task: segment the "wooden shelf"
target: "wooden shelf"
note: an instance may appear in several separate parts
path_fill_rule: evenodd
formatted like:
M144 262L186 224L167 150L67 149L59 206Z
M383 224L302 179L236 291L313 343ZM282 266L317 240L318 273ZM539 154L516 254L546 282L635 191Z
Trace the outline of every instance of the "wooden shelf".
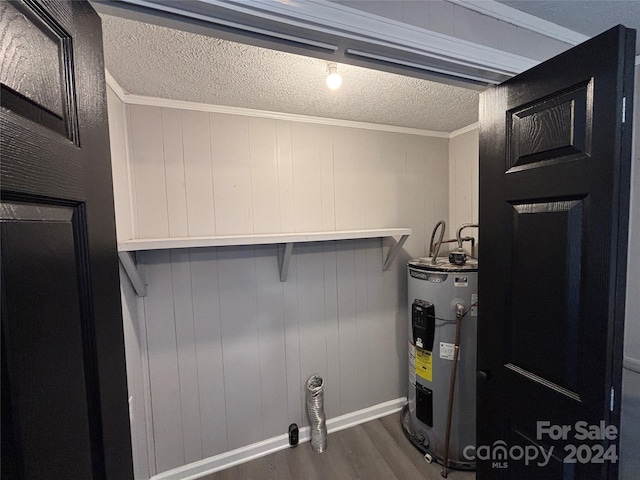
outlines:
M407 236L411 234L411 228L387 228L383 229L353 230L317 232L237 235L188 237L145 239L137 239L120 242L117 247L120 252L164 249L208 247L295 243L356 239L388 237L393 236Z
M148 239L139 239L124 241L118 244L119 258L133 285L138 295L146 296L146 285L137 268L132 252L152 250L190 248L278 244L278 263L281 281L286 281L288 266L294 243L362 239L400 236L398 242L389 251L383 265L383 270L387 270L411 233L411 228L386 228L381 229L353 230L317 232L265 234L233 235Z

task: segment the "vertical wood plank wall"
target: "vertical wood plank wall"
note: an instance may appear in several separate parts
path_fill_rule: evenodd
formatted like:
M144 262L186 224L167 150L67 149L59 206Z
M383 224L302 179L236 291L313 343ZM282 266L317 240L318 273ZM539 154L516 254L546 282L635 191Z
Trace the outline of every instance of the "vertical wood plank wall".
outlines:
M286 283L279 282L275 246L235 247L157 251L139 254L138 261L146 275L149 294L140 301L139 316L128 320L144 331L144 342L129 342L143 359L136 361L147 368L150 399L149 467L151 475L285 433L290 423L307 424L304 406L304 382L317 372L326 379L325 409L330 418L406 395L406 260L424 255L425 237L437 219L448 217L448 139L297 122L136 105L124 105L131 181L130 204L134 206L132 235L139 238L197 235L290 232L409 226L414 232L390 270L382 272L383 242L379 239L301 244L295 246Z
M447 238L454 238L457 228L464 223L477 223L479 207L479 181L478 177L479 157L479 131L477 127L472 130L452 137L449 142L449 221L447 231ZM473 235L477 238L477 232L470 230L464 235Z
M123 240L133 238L131 206L131 191L129 162L127 157L128 152L125 121L126 117L125 113L126 107L108 85L107 88L107 98L110 144L110 149L112 160L113 188L114 192L114 204L116 219L116 230L118 240Z

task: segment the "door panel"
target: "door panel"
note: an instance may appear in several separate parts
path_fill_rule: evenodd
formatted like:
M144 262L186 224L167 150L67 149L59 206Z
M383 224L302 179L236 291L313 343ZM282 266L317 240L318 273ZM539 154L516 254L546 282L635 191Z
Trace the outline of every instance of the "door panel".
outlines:
M2 287L2 479L133 479L122 322L113 204L100 19L86 1L26 1L0 2L0 87L2 95L0 105L0 224Z
M507 173L521 170L551 165L564 161L585 158L590 154L592 121L593 95L593 81L588 81L564 91L555 93L545 98L514 109L507 113L509 120L507 138L508 145L507 158Z
M508 254L510 295L508 307L506 329L511 333L507 338L505 360L513 371L525 371L548 380L562 388L575 391L577 368L576 360L579 332L579 312L581 289L581 272L580 268L584 222L584 200L565 200L561 201L544 201L510 204L511 210L506 230L509 238ZM537 277L546 279L532 287L531 280ZM556 232L554 236L537 234L537 232Z
M91 323L82 308L78 294L82 290L78 276L77 266L83 263L82 252L77 249L74 238L80 234L73 207L55 207L4 202L0 208L4 308L3 329L5 338L11 340L5 346L4 359L6 363L11 405L11 422L19 439L25 478L49 477L56 478L92 478L94 469L104 475L99 430L100 425L92 425L91 419L99 419L99 406L88 400L97 398L96 378L87 378L92 372L85 370L85 356L89 357L93 352L90 332L85 331ZM47 408L41 408L45 398ZM97 461L92 466L92 456Z
M52 15L35 2L15 3L3 2L0 6L0 37L10 35L11 41L2 42L1 55L4 59L0 68L0 78L2 93L2 105L11 110L62 135L77 143L77 114L75 106L76 93L73 78L73 49L71 37Z
M480 239L482 255L479 282L478 367L486 379L478 385L478 446L505 442L509 447L545 448L553 452L547 465L525 465L522 459L507 458L504 466L479 458L478 479L513 479L530 478L561 479L616 478L617 463L582 461L571 463L564 461L571 448L584 445L583 456L617 444L617 439L592 440L577 438L576 422L619 426L621 372L623 311L627 232L633 73L635 32L619 26L482 94L480 113ZM556 438L539 428L539 422L568 427L567 433ZM627 110L624 124L621 111L624 95Z

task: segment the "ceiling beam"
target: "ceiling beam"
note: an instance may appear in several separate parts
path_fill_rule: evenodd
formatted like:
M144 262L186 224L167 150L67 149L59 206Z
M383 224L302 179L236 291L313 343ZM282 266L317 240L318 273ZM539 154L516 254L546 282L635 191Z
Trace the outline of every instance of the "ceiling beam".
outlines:
M465 8L513 25L538 33L552 39L558 40L571 45L576 45L589 39L590 37L514 8L493 0L485 0L479 1L475 0L445 0Z

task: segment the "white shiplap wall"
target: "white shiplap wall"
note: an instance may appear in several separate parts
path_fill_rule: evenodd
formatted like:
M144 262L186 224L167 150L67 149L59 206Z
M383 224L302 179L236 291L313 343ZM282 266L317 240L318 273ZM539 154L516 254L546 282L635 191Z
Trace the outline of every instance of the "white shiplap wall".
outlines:
M449 190L449 220L447 232L447 238L455 238L456 228L465 223L478 223L479 201L478 169L479 165L479 131L477 127L461 130L459 134L453 133L449 145L449 173L450 177ZM469 230L466 234L472 235L477 239L477 231Z
M117 240L131 239L133 235L132 227L130 169L128 155L126 117L126 106L122 103L117 95L110 86L107 86L107 98L110 144L110 149L112 161L113 186L114 194L114 205L116 217Z
M446 160L448 139L281 120L139 105L128 105L130 129L134 204L136 204L133 235L137 238L148 238L257 233L295 232L403 226L409 222L421 232L446 210L448 186L440 181L448 171ZM443 202L434 207L435 198L444 196ZM411 219L416 213L422 217Z
M150 474L158 473L284 433L292 421L305 426L304 383L312 373L320 373L326 380L325 409L331 418L406 395L406 259L424 254L426 234L437 220L448 216L448 139L318 124L141 105L115 105L124 109L131 190L132 236L142 238L224 234L291 232L408 226L414 231L390 271L382 272L383 249L388 245L378 239L303 244L295 246L286 283L279 282L275 246L233 247L157 251L138 254L138 262L148 281L148 295L140 303L138 318L129 319L145 332L143 342L127 342L137 349L148 376Z

